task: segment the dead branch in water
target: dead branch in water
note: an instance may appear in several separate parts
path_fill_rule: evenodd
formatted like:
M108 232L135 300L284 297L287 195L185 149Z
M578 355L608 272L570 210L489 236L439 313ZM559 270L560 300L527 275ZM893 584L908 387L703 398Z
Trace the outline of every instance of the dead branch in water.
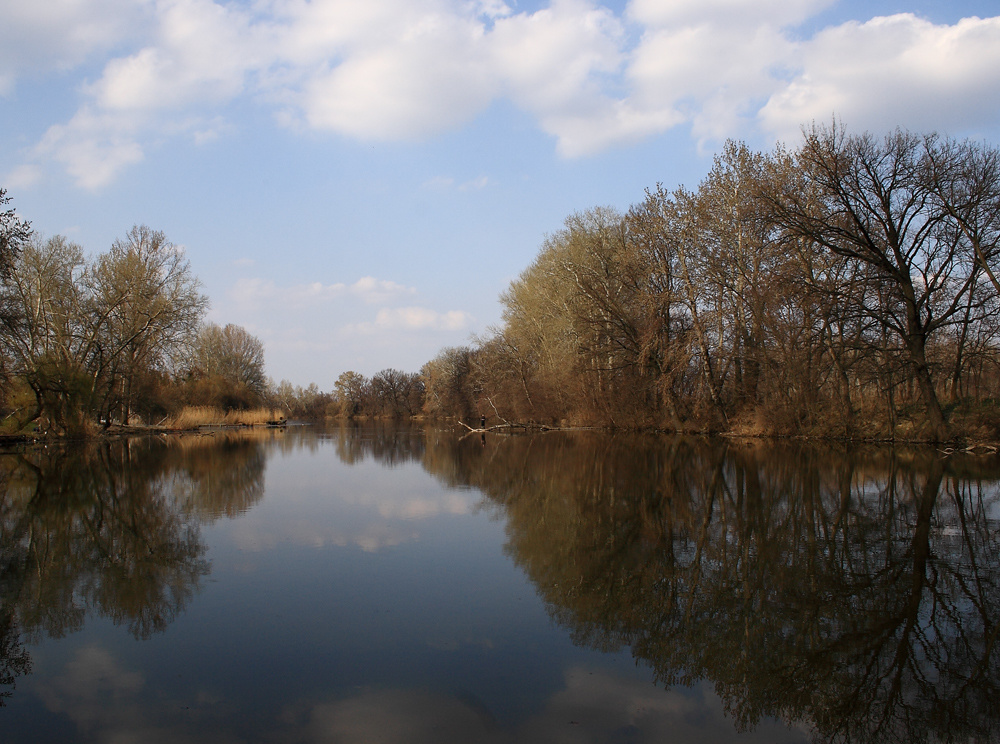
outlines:
M576 427L562 427L531 423L507 422L487 427L473 427L459 420L458 423L467 429L469 433L500 432L504 430L520 429L526 431L530 430L545 431L564 431L578 428Z

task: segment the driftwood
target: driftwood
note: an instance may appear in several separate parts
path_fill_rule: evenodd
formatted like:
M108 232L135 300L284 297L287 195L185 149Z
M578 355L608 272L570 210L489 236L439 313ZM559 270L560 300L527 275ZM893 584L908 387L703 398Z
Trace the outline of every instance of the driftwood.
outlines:
M961 453L984 456L987 455L993 455L998 453L998 446L985 443L973 443L966 446L947 447L943 449L939 448L939 452L947 456L957 453Z
M473 427L459 420L458 423L467 429L468 433L488 433L486 432L509 433L514 429L527 431L531 430L538 431L559 431L578 430L579 427L562 427L539 424L529 422L525 423L521 422L507 422L487 427Z

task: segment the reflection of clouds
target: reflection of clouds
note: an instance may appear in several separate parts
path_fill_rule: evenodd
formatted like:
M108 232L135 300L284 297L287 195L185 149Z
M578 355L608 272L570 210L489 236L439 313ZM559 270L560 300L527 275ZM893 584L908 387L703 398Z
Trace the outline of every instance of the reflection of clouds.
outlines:
M39 694L47 708L54 713L65 715L77 727L79 739L107 744L177 744L233 744L244 739L228 731L232 722L220 719L232 709L218 706L219 698L204 691L192 691L192 700L183 702L160 695L152 696L148 694L154 685L147 686L143 674L125 669L108 651L97 646L89 646L79 650L66 665L63 673L39 685ZM180 715L179 710L191 711Z
M242 523L233 531L233 539L239 549L252 552L269 550L282 543L318 548L356 546L368 553L418 540L419 533L411 529L405 529L382 523L369 523L354 530L344 529L349 526L327 525L305 520L279 525Z
M437 744L441 742L485 743L509 741L481 712L454 698L430 692L403 690L388 690L368 693L348 699L320 705L313 710L309 726L309 741L318 744L376 742L383 744Z
M678 744L693 742L764 742L793 744L810 740L806 731L766 722L751 732L737 733L725 715L721 701L707 686L662 690L643 679L575 666L565 673L565 686L550 696L539 712L511 728L499 726L487 704L468 692L451 695L431 690L403 689L372 690L350 697L312 705L303 701L280 707L284 712L260 722L259 739L270 741L292 741L310 744L359 744L376 741L385 744L426 744L451 741L466 744L519 744L612 742L639 744L669 741ZM91 645L78 651L59 676L38 687L40 696L50 712L66 715L87 739L99 742L236 742L232 716L248 713L233 710L223 696L195 689L185 701L149 692L142 674L127 670L103 648Z
M595 672L579 667L568 670L565 677L566 687L550 698L543 712L526 722L517 740L531 742L570 741L575 742L703 742L749 741L754 742L807 742L810 738L807 732L789 728L777 723L764 723L752 732L737 735L731 721L726 718L722 701L704 685L689 689L676 688L665 690L653 686L644 680L623 678L606 672Z
M382 549L416 541L420 538L419 522L441 516L450 517L472 514L478 501L474 493L466 491L447 491L432 483L428 488L403 490L390 486L376 490L369 488L347 488L335 494L324 493L324 489L318 486L305 492L305 498L285 498L271 510L264 510L245 517L232 525L232 534L238 548L248 551L266 550L282 543L316 548L356 546L367 552L375 552Z
M89 646L80 650L66 666L64 675L52 679L41 687L40 695L50 711L67 715L82 728L89 730L99 726L103 728L109 725L130 725L132 716L127 706L121 704L139 692L145 683L142 674L125 671L107 651L96 646Z
M394 497L377 497L371 501L377 508L381 517L413 520L429 518L440 514L457 515L464 515L470 513L472 505L472 499L466 494L455 492L442 492L437 494L421 496L417 495L394 495Z
M808 732L775 723L763 723L753 732L737 733L723 711L722 701L704 686L687 690L662 690L643 680L626 678L603 671L589 671L583 667L570 669L565 676L566 686L549 698L543 710L511 731L499 729L487 708L478 701L433 692L397 689L367 692L347 699L320 704L313 709L308 726L308 741L317 744L336 742L347 744L376 741L388 744L458 741L468 744L567 742L676 742L808 742Z

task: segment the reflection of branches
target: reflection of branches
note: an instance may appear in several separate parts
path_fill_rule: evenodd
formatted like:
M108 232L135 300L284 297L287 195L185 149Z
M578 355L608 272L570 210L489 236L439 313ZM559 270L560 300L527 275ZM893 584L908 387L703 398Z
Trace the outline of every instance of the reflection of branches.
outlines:
M221 517L233 518L247 511L263 498L266 461L263 440L254 430L233 432L224 432L211 439L195 438L187 441L181 446L172 445L170 449L169 468L173 480L172 490L201 521L210 522Z
M761 454L742 446L578 434L510 441L484 455L477 447L453 446L451 467L431 450L424 461L452 479L479 487L507 513L510 554L532 578L558 622L570 628L575 641L602 649L629 645L634 655L649 662L663 684L711 679L739 725L749 728L765 715L812 722L821 738L831 741L907 741L932 735L950 738L995 736L1000 718L990 705L1000 692L1000 653L996 649L1000 585L997 470L971 458L944 460L917 452L838 453L794 448Z
M381 464L391 467L413 460L420 460L423 453L425 439L421 430L399 422L389 422L377 421L361 423L351 421L343 423L340 429L333 433L338 457L346 464L357 464L370 457Z
M163 630L182 610L209 569L197 524L188 519L173 489L164 444L151 439L107 442L65 450L30 451L17 460L4 460L8 485L0 495L0 537L3 565L0 599L3 662L20 674L31 664L26 654L19 655L20 637L59 636L82 627L87 610L92 610L127 628L138 639Z
M15 608L11 600L13 585L21 571L16 541L12 540L14 530L12 528L17 516L10 507L8 499L0 499L0 707L4 706L4 700L11 695L16 678L30 672L31 662L29 655L22 645L15 615ZM7 475L0 470L0 493L5 493L7 488Z

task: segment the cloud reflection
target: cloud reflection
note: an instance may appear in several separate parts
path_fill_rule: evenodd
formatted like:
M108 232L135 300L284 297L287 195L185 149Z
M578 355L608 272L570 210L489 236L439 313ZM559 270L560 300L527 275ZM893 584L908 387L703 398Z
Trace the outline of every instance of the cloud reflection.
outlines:
M678 744L689 742L809 742L809 732L777 723L763 724L752 732L737 732L726 717L721 700L706 687L664 690L652 687L644 679L628 678L602 670L574 667L565 672L565 687L551 695L541 711L510 729L500 728L486 705L470 695L455 696L427 690L397 689L370 691L352 697L320 704L310 712L306 740L314 744L355 744L376 741L388 744L419 744L450 741L478 744L564 742L615 742L639 744L668 741Z
M366 552L375 552L419 540L428 523L438 518L459 517L473 513L480 500L474 492L443 489L428 478L425 488L406 480L415 474L408 468L399 472L382 471L380 487L374 488L352 472L338 474L342 481L335 490L300 471L300 488L296 493L283 495L230 526L234 544L241 550L253 552L268 550L282 544L322 549L332 547L356 547ZM394 487L397 480L401 483L410 482L409 487Z

